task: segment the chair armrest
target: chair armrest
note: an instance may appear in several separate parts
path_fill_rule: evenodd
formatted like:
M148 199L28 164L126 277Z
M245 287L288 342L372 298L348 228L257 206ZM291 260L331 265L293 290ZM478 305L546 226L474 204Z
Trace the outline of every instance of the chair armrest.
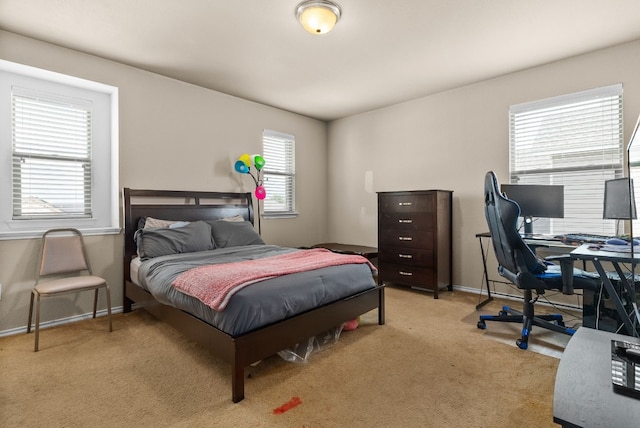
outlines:
M563 284L562 291L563 294L570 295L574 294L573 283L574 278L573 271L573 259L571 259L569 255L561 255L557 256L546 257L546 260L550 260L559 261L561 269L562 283Z

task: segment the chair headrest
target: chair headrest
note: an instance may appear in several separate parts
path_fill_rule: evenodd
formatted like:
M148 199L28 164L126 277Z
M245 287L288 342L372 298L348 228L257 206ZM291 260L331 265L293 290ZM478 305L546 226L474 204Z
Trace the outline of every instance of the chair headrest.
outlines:
M504 268L516 274L519 269L515 258L517 251L522 257L526 268L530 273L537 274L543 272L547 267L539 260L523 240L518 230L517 223L520 212L520 208L516 202L507 198L501 193L496 175L492 170L485 175L485 213L497 258L500 265Z

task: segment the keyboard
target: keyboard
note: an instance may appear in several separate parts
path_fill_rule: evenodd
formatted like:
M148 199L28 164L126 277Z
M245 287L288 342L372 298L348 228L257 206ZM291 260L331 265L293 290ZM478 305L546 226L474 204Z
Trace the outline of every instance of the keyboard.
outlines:
M555 240L556 241L560 239L556 236L548 234L521 234L522 238L529 240L551 241Z
M576 234L568 233L570 234L556 235L555 237L563 242L586 243L603 244L612 237L610 236L591 234Z
M640 344L625 341L611 340L611 367L613 389L615 393L623 394L640 400Z

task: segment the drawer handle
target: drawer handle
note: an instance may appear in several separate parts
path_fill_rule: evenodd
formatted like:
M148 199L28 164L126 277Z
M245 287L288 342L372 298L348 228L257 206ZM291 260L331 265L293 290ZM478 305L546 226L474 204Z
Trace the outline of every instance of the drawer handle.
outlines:
M408 254L398 254L399 259L400 258L411 259L414 257L412 255Z
M399 274L405 276L411 276L414 274L411 272L399 271Z
M402 241L412 241L412 237L399 236L401 237L397 238Z
M399 219L399 223L405 223L410 224L412 223L412 219Z
M412 206L412 202L399 202L398 205L401 206Z

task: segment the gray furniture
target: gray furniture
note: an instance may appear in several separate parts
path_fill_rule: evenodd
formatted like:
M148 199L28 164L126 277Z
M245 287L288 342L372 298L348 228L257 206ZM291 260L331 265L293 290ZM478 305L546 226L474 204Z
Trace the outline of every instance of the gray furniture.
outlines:
M604 288L609 299L615 308L615 317L611 320L619 323L615 328L621 327L620 332L634 336L640 336L640 329L637 324L640 319L637 309L633 304L636 299L636 291L631 276L627 273L630 266L634 266L637 274L637 266L640 261L640 255L627 252L620 252L610 251L617 246L595 246L591 244L584 244L569 253L572 259L592 263L601 278ZM615 270L615 274L605 272L605 266L612 266ZM594 320L585 320L591 324L597 326ZM611 280L611 275L615 275L615 282Z
M556 376L553 404L553 417L555 422L565 427L613 427L620 428L640 426L640 400L613 392L611 376L611 340L622 340L640 344L640 339L598 330L582 327L571 337L561 359Z

